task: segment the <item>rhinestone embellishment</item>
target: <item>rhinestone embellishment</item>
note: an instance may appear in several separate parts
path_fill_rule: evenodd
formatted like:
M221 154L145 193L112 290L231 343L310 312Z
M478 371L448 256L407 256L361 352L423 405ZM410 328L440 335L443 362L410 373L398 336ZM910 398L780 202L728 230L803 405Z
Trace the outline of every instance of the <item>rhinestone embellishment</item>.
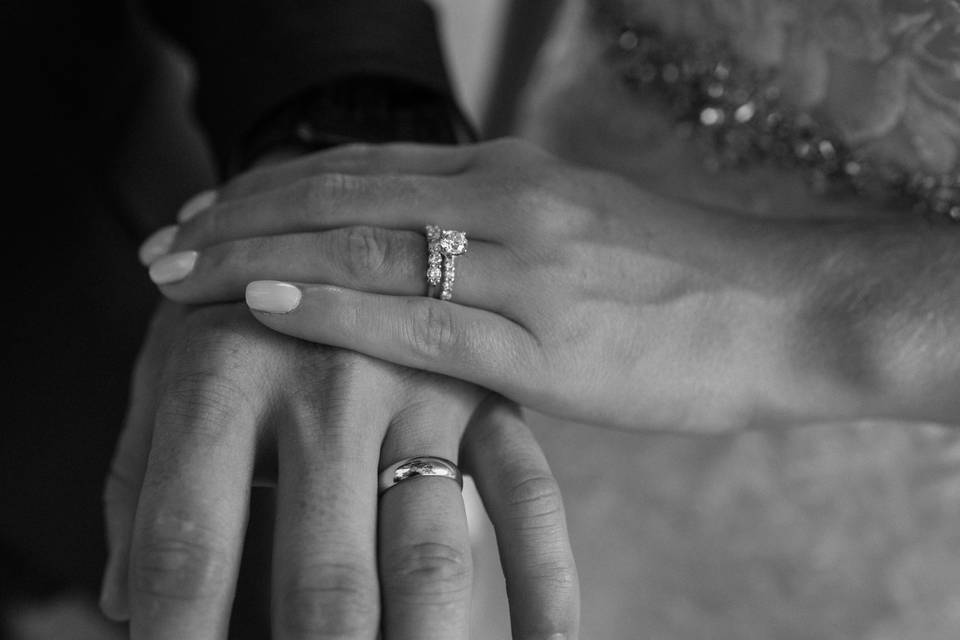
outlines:
M600 16L612 31L608 53L626 87L639 94L659 96L673 112L679 136L701 139L707 149L704 166L711 171L751 167L765 162L780 168L802 170L810 187L818 194L866 196L935 219L960 222L960 172L937 174L906 171L896 165L871 161L848 147L834 131L805 112L790 107L782 99L772 71L753 70L721 43L702 41L693 42L667 38L660 30L647 26L622 25L611 16Z

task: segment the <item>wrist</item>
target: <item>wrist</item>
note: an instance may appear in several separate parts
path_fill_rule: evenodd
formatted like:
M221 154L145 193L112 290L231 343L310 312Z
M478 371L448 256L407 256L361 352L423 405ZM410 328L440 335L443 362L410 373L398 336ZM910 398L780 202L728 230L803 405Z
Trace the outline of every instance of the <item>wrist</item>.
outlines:
M723 288L705 304L702 313L708 321L726 329L721 356L725 363L716 382L728 400L724 419L734 426L782 426L861 416L868 410L869 399L877 393L878 364L874 329L861 319L869 313L849 303L850 285L870 262L831 242L832 232L800 222L764 221L738 216L720 216L717 224L702 228L713 237L705 241L715 253L710 261L718 267Z
M960 413L958 386L960 367L957 311L960 288L955 253L957 234L949 230L908 223L847 222L839 223L810 222L781 230L779 243L783 248L779 276L783 290L793 296L796 312L787 337L789 369L807 383L798 386L795 393L807 393L810 386L829 384L836 398L811 404L805 412L815 419L856 418L885 418L956 421Z

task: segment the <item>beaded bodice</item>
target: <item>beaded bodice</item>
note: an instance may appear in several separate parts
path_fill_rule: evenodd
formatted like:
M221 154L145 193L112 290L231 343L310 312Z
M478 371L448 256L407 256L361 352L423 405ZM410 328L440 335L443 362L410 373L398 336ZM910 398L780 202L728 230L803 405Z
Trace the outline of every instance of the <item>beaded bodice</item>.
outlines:
M765 164L802 171L815 193L865 195L901 209L908 208L934 219L960 220L960 3L955 0L690 0L683 2L648 0L644 2L602 1L595 3L595 22L608 38L607 56L625 85L644 99L652 97L665 102L676 123L677 135L693 139L704 148L705 165L714 172Z

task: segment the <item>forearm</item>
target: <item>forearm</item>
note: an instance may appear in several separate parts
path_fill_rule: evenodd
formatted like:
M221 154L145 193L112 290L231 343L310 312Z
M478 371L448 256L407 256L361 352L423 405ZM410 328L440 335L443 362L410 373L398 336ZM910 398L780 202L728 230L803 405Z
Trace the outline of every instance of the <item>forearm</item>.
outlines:
M960 422L960 250L960 229L947 226L930 226L920 222L745 222L740 225L741 242L726 245L740 256L730 256L731 263L743 264L742 255L753 256L746 269L768 315L763 325L776 328L769 343L784 375L778 387L779 399L770 403L793 406L783 414L789 419L824 419L869 417Z

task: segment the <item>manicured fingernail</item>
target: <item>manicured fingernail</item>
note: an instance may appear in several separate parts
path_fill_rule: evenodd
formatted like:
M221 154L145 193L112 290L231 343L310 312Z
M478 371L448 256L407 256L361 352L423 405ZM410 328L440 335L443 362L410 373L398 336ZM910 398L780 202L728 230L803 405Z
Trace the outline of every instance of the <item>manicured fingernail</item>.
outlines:
M301 290L293 284L275 281L256 281L249 284L246 289L246 301L249 307L256 311L278 314L287 313L295 309L300 303L302 296Z
M141 246L139 250L139 259L144 266L148 266L158 258L168 253L175 239L178 229L176 225L170 225L162 228L149 237Z
M213 190L206 190L195 195L186 201L181 208L177 216L178 222L182 223L191 219L201 212L214 204L217 199L217 191Z
M150 265L149 274L153 282L159 285L170 284L182 280L187 277L194 268L199 254L195 251L184 251L160 257Z

